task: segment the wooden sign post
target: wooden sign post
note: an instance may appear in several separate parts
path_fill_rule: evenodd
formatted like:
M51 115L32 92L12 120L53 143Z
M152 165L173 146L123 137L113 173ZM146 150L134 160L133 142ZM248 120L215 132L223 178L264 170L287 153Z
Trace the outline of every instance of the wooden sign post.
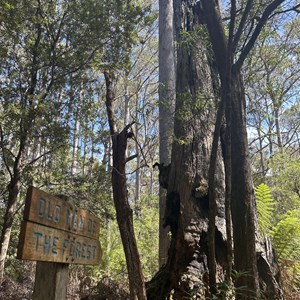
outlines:
M84 264L95 265L99 263L102 253L99 238L100 220L89 212L78 208L68 202L40 190L34 187L30 187L27 193L24 214L24 220L22 221L18 247L17 258L21 259L38 261L37 268L33 300L47 299L48 300L59 300L66 299L66 291L68 275L68 264Z

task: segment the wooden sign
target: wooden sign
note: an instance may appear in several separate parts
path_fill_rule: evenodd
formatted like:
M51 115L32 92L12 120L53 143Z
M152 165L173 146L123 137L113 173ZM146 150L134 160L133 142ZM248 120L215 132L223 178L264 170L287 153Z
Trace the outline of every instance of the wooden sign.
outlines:
M21 227L21 233L20 237L17 257L22 259L53 262L94 265L99 263L102 254L99 240L93 239L79 235L75 235L62 230L49 227L26 221L23 221Z
M99 241L99 236L100 220L89 212L78 208L71 204L57 197L53 196L34 187L30 187L28 190L25 204L24 217L21 227L18 249L17 258L22 259L42 261L81 264L89 264L93 265L99 263L102 253Z
M89 212L76 207L70 203L59 198L51 195L34 187L30 187L28 190L25 204L24 219L30 221L49 227L56 228L92 238L99 239L100 220Z

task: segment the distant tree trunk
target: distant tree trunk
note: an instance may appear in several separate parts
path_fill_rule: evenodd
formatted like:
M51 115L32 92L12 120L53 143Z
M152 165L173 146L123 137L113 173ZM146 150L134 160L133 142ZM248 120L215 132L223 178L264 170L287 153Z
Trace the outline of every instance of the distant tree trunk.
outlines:
M275 125L276 130L277 144L280 151L284 150L283 149L282 139L280 127L280 122L279 111L279 107L276 107L275 105L274 109Z
M4 218L1 235L0 242L0 285L3 279L4 273L5 261L9 245L12 227L13 222L16 210L17 199L20 191L21 185L21 170L26 148L25 143L26 145L26 138L20 147L18 156L14 163L14 172L8 186L8 198Z
M106 105L112 141L113 162L112 169L112 181L113 197L116 211L116 215L126 259L129 280L130 298L133 300L137 299L142 300L146 299L146 292L140 259L134 232L133 219L133 212L128 201L128 195L126 182L125 165L129 158L126 157L127 139L133 134L130 130L132 124L126 125L121 132L117 132L116 119L113 104L114 99L112 75L107 71L105 71L106 89Z
M259 144L259 148L260 164L260 176L263 178L266 174L267 168L266 168L264 152L263 137L261 127L262 129L262 121L263 120L259 119L257 130L258 140Z
M140 157L140 150L138 144L138 138L139 130L137 122L135 125L135 129L136 143L135 151L137 155L136 159L137 159L135 175L136 179L135 177L135 207L140 198L140 164L141 166ZM137 117L136 118L137 120Z
M173 118L175 99L175 65L174 44L173 15L173 0L160 0L159 3L159 138L159 156L160 164L168 165L170 163L171 155L172 138L173 128ZM169 228L164 228L163 223L163 218L165 211L165 190L160 186L159 199L159 264L160 266L166 263L169 244L169 239L168 234Z

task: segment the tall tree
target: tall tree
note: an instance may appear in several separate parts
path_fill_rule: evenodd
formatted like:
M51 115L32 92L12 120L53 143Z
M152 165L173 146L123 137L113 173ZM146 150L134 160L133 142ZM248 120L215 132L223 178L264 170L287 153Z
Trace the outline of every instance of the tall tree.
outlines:
M6 62L1 65L1 72L2 108L6 117L0 125L2 158L10 178L8 185L8 192L5 212L0 241L0 282L3 277L5 259L10 239L11 230L16 211L17 200L21 187L21 181L24 171L27 166L46 154L39 151L28 155L34 140L43 140L44 145L48 144L46 151L53 151L53 148L57 147L57 143L53 143L53 147L50 146L50 138L49 133L54 130L53 122L47 125L47 123L51 117L55 118L60 111L58 103L48 103L49 98L55 94L54 89L59 87L56 76L61 70L57 72L59 55L56 51L61 37L60 32L56 32L49 19L46 26L43 22L45 20L44 11L53 9L52 4L47 4L43 9L40 1L35 7L32 2L28 6L23 3L11 2L6 2L3 13L3 26L7 31L2 38L7 39L2 49ZM56 25L60 28L64 23L65 16L61 16L57 21ZM26 21L32 17L32 23ZM10 117L12 124L7 123ZM40 124L39 129L34 126ZM12 24L12 28L7 30Z
M214 1L203 0L201 1L206 24L213 50L220 78L221 86L221 103L225 103L230 109L228 114L226 114L226 121L230 124L231 164L231 204L233 231L234 251L234 261L235 269L239 272L244 272L248 275L242 276L235 281L236 289L245 286L246 290L241 294L237 294L237 299L247 299L259 297L259 279L257 265L256 240L256 231L257 225L255 207L255 201L249 157L247 134L245 118L245 94L242 76L242 69L244 62L255 43L262 29L277 8L285 1L280 0L261 5L262 13L259 13L258 8L251 0L246 2L245 6L234 0L230 2L230 10L229 33L226 37L218 2ZM270 287L270 292L274 298L278 297L275 287ZM258 22L254 26L249 27L254 17L258 17ZM246 39L242 34L247 32ZM290 9L294 9L292 2ZM238 13L240 8L242 14Z
M159 156L160 164L166 166L170 164L173 127L173 119L175 99L175 64L174 41L174 31L173 27L174 22L173 13L173 0L160 0L159 3ZM160 215L159 228L159 264L162 265L167 261L167 252L169 244L168 229L163 226L163 219L166 205L165 200L165 192L162 186L160 187L159 198Z
M250 0L246 1L229 1L229 16L222 16L218 1L202 0L195 3L188 1L175 1L178 14L175 19L179 21L176 27L180 27L177 56L178 60L176 107L171 168L168 184L166 222L171 227L172 239L167 264L158 273L148 285L148 294L150 299L163 299L173 290L175 299L180 299L194 291L199 299L205 299L205 290L201 284L207 282L206 277L209 273L210 293L216 292L216 275L230 270L227 266L233 256L227 256L228 246L225 241L232 225L227 213L227 230L225 230L224 200L225 191L223 171L218 144L220 137L223 144L222 154L225 159L226 181L226 203L230 200L230 206L226 205L227 209L231 206L233 233L234 267L239 275L235 279L236 299L256 299L263 291L268 299L280 299L280 293L269 259L271 258L259 241L256 214L254 190L252 180L245 118L245 94L242 73L243 64L268 19L281 12L277 10L284 1L270 1L259 5ZM282 9L286 12L292 12L296 8L290 3ZM226 119L225 140L223 133L222 119ZM259 280L265 283L266 290L260 290ZM210 100L220 96L220 102ZM223 19L227 21L228 29L224 26ZM217 74L211 66L217 67ZM161 289L156 289L158 283ZM217 107L218 113L214 114Z
M113 158L112 173L112 184L113 196L119 228L126 259L129 280L130 296L132 300L137 299L146 299L146 292L141 264L134 231L133 220L133 213L128 201L128 197L126 181L126 162L130 161L133 157L127 157L127 139L133 136L133 132L131 128L132 124L127 124L122 131L118 131L117 126L114 104L113 75L106 71L105 70L106 90L107 88L106 100L106 104L109 124L112 142L112 154Z
M209 203L208 191L209 163L216 106L218 97L213 85L213 77L209 59L210 55L205 43L200 36L201 28L199 12L196 6L190 5L188 1L176 1L175 11L177 11L176 22L178 44L177 55L176 103L174 125L174 139L172 147L171 166L169 173L166 179L167 187L166 212L164 217L165 225L170 225L171 239L167 262L148 284L148 299L166 299L174 289L172 297L176 299L182 299L193 296L199 299L204 299L207 295L204 286L207 279L207 267L208 251L207 246ZM215 180L217 209L219 219L216 223L217 238L219 254L217 263L221 264L225 253L224 190L224 175L220 153L218 150L216 166L218 176Z

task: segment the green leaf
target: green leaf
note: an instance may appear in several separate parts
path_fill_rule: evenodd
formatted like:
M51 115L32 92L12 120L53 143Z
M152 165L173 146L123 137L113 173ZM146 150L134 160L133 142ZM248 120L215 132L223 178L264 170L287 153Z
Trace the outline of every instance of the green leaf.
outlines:
M274 205L275 203L270 191L270 188L265 184L263 183L258 186L255 189L257 203L258 219L259 224L261 231L263 235L268 234L272 226L272 217L274 210Z
M273 244L278 256L279 260L286 260L284 259L293 260L300 260L300 225L299 221L300 217L300 210L294 210L287 213L285 218L280 221L275 227L272 233L273 239Z

